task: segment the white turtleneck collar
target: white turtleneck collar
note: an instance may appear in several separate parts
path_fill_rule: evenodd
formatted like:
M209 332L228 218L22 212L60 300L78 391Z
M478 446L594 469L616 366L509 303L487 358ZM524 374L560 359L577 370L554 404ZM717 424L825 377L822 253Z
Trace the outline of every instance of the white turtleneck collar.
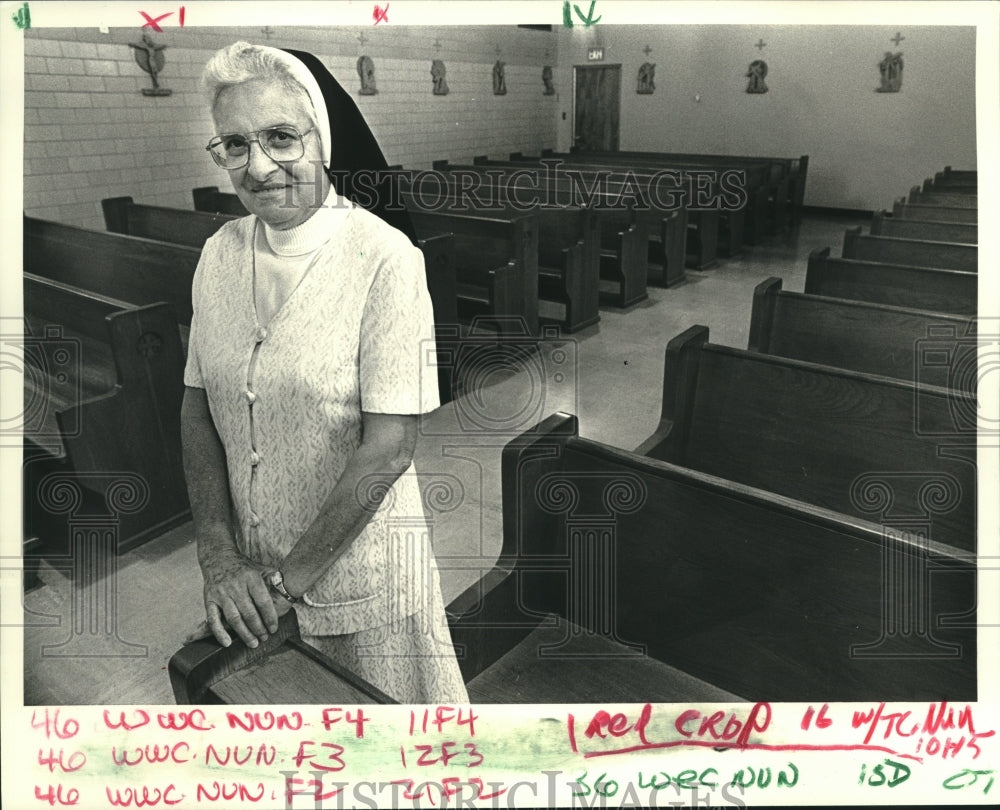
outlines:
M302 224L286 230L277 230L262 221L264 234L268 247L278 256L290 257L306 255L316 250L329 240L349 213L352 205L347 199L340 197L332 185L323 204Z

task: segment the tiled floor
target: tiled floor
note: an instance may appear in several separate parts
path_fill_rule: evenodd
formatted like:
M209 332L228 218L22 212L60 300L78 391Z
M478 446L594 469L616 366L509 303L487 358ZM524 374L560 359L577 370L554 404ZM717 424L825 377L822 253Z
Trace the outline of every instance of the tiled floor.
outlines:
M709 326L711 342L738 347L746 347L753 287L771 275L781 277L786 290L802 291L808 252L830 245L838 256L844 229L863 222L844 218L807 217L800 228L705 272L687 271L687 281L670 289L651 288L648 300L624 311L602 308L600 323L566 339L552 342L518 374L491 381L478 397L465 397L438 410L424 421L415 459L424 487L436 487L440 510L431 514L431 529L447 602L491 566L501 545L500 450L511 436L556 410L577 414L582 436L632 450L657 426L662 393L663 353L668 340L694 324ZM66 575L43 564L43 585L26 596L25 665L25 702L31 704L173 703L165 665L188 630L202 618L201 579L189 523L117 559L113 578L114 609L107 614L105 626L117 632L73 635L73 605L92 595L74 592ZM65 645L71 639L84 645Z

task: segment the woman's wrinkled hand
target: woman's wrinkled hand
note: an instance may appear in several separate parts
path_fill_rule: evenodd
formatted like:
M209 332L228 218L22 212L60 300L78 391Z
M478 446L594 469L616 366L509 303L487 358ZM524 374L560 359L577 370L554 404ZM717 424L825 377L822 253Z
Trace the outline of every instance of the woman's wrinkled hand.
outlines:
M201 562L204 579L204 597L207 627L221 645L228 647L233 642L227 626L249 647L256 647L278 628L278 616L285 612L272 596L263 578L268 569L233 550L216 553Z

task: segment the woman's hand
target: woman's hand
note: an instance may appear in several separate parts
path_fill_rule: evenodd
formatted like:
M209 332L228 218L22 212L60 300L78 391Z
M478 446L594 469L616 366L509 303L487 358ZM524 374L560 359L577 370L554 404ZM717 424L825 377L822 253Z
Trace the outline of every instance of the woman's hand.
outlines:
M263 578L269 568L253 562L235 550L218 550L208 558L201 561L204 580L204 596L207 626L220 644L227 647L233 642L226 625L250 647L255 647L277 629L279 616L287 610L273 597Z
M185 645L211 637L215 635L209 625L207 619L204 619L195 626L184 638L182 642ZM292 608L291 603L286 600L275 595L272 595L273 604L277 615L279 619Z

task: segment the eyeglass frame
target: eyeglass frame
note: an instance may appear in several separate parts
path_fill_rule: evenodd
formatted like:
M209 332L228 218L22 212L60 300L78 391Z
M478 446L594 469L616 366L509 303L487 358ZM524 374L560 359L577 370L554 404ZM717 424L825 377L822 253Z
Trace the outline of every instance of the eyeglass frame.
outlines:
M244 168L249 165L251 152L250 144L257 143L263 153L272 161L278 163L286 163L301 159L305 152L304 140L306 136L316 130L316 126L311 126L303 132L299 132L298 128L290 124L280 124L262 128L250 133L227 133L214 136L205 148L211 155L216 165L226 171L234 171ZM284 129L292 130L298 137L303 150L301 154L294 158L280 159L274 158L261 142L259 137L262 132ZM238 136L246 140L248 149L244 163L235 167L227 167L220 164L213 149L213 144L218 141L220 145L222 138Z

